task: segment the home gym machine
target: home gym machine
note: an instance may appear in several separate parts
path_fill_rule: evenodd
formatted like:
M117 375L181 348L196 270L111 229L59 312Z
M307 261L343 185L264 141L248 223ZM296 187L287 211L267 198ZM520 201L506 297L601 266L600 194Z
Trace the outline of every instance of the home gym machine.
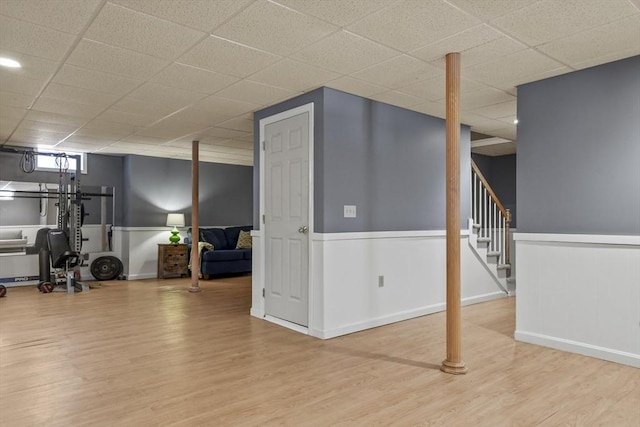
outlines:
M21 167L26 174L35 171L35 156L53 156L58 169L58 185L57 192L48 190L32 191L17 191L14 197L31 198L38 197L47 204L47 199L57 198L57 221L55 229L43 228L37 231L34 249L38 255L39 275L38 289L42 292L65 291L69 293L89 290L89 286L81 281L79 269L85 258L81 254L83 239L81 229L85 216L83 200L90 200L92 195L104 199L113 197L113 194L97 193L82 193L80 184L82 168L80 155L69 155L62 153L44 153L0 146L0 151L5 151L22 154ZM122 264L119 259L113 256L104 256L93 261L90 272L99 280L112 280L122 275ZM70 158L75 159L75 173L69 170ZM111 243L109 238L109 251L111 248ZM107 215L103 211L100 215ZM106 209L104 202L102 207Z

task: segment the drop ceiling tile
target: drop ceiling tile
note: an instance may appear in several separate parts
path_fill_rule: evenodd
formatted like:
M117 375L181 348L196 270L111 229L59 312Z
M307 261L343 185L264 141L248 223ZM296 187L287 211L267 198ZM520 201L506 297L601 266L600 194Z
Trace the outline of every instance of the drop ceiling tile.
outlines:
M616 52L633 52L629 56L640 54L640 13L633 16L591 30L587 33L579 33L539 46L539 50L563 62L573 66L597 58L609 57Z
M487 87L461 94L461 109L468 111L480 108L486 106L511 101L515 101L515 96L498 89Z
M107 3L93 22L84 35L85 38L128 49L161 58L174 59L191 47L199 40L206 36L206 33L199 31L123 7Z
M473 15L478 17L484 21L490 20L506 14L511 13L530 5L539 0L453 0L447 0L451 3L461 9Z
M262 108L260 104L224 98L214 95L206 98L193 105L195 109L206 111L210 113L214 116L225 116L229 118L255 111Z
M397 91L389 91L371 96L371 99L389 104L400 107L407 108L424 102L424 99L413 96Z
M111 2L151 15L199 30L209 32L224 22L244 8L254 0L214 0L216 1L204 0L197 1L191 0L111 0Z
M23 120L19 128L20 130L29 131L34 131L48 133L61 133L67 135L74 132L79 126L72 126L68 125L34 121L28 120Z
M271 105L288 98L295 96L297 92L247 80L242 80L218 92L216 96L252 103L256 103L262 105Z
M244 45L212 36L205 39L188 52L183 55L177 62L221 73L239 77L245 77L277 61L281 57L276 55L249 47ZM224 58L223 62L219 58Z
M638 52L636 48L625 51L619 51L605 55L606 56L601 56L572 64L572 69L579 70L623 59L633 56L638 55Z
M36 96L44 85L46 81L42 80L32 79L20 74L4 73L2 69L0 69L0 90L13 93L23 94L31 96Z
M348 27L349 30L384 44L406 52L480 24L480 20L441 0L401 0L388 7L368 16Z
M71 46L75 39L73 35L15 19L10 18L0 15L0 51L12 51L54 60L58 60L63 57Z
M506 117L515 118L517 109L516 100L509 101L486 106L470 111L473 113L492 119L498 119Z
M208 96L203 93L190 91L182 89L160 85L153 83L146 83L132 92L126 97L151 103L160 104L175 111L200 100Z
M308 46L291 56L293 59L344 74L349 74L388 59L398 56L399 52L395 50L350 32L341 30L315 43Z
M151 136L149 137L172 139L178 138L184 135L190 134L208 127L202 124L187 122L169 117L151 126L136 132L136 135L143 136Z
M591 28L609 23L636 13L637 9L627 0L565 0L561 1L553 0L543 0L529 6L495 19L491 23L495 26L522 41L532 46L536 46L572 34L587 30Z
M461 64L462 68L468 67L479 63L492 61L499 57L522 50L526 49L527 46L512 39L507 37L485 25L481 25L462 32L455 35L420 48L410 52L411 55L444 69L446 66L445 59L445 55L450 52L461 52Z
M110 107L110 109L124 113L136 114L144 116L158 120L176 111L175 108L160 104L134 99L128 96L127 96Z
M84 38L76 47L67 60L68 64L103 72L121 75L131 79L144 80L157 73L169 63L169 61L129 50L93 41Z
M63 85L92 90L107 93L117 97L125 95L141 84L142 80L132 79L113 74L110 74L99 71L87 69L67 64L64 64L52 80L53 83L58 83Z
M278 3L303 13L311 15L329 22L338 26L345 26L397 1L395 0L356 0L324 1L294 0L274 0Z
M95 120L100 120L121 125L127 125L139 127L147 127L159 119L158 116L151 115L151 116L129 112L125 112L113 109L109 109L98 115Z
M409 109L415 111L428 115L435 117L443 118L445 114L445 106L442 102L438 102L426 101L409 107Z
M68 137L62 144L76 144L81 145L92 146L92 150L96 148L93 146L106 146L111 144L115 142L115 140L107 138L96 137L86 136L80 135L76 133Z
M85 141L80 142L64 141L55 146L56 150L66 151L70 151L80 153L93 153L98 151L106 145L104 142L100 143L96 142L95 145Z
M75 135L98 138L120 140L140 130L140 127L132 125L126 125L119 123L109 122L99 119L94 119L75 132Z
M329 82L325 86L348 93L360 96L365 98L388 90L387 88L380 86L358 79L349 76L345 76Z
M24 118L27 120L38 122L70 126L75 126L75 128L78 128L88 121L87 119L82 117L72 116L67 115L58 113L52 113L43 111L29 110Z
M499 88L509 88L530 80L529 77L563 67L561 64L532 49L527 49L516 52L512 54L501 57L489 63L485 63L466 68L465 70L467 77Z
M445 99L446 94L445 86L446 80L445 76L440 76L421 81L397 89L401 92L427 100L433 101ZM461 79L461 96L464 97L466 93L479 90L486 88L485 85L466 79Z
M258 72L250 77L250 80L298 92L311 89L322 84L341 76L337 73L288 59L284 59Z
M52 60L26 54L6 50L2 50L2 56L16 60L21 63L22 67L20 68L10 68L0 67L0 76L20 76L31 79L35 79L44 81L50 78L57 68L57 62Z
M127 142L128 143L140 144L151 145L161 145L169 140L166 138L156 138L144 136L136 135L130 135L119 142L123 143Z
M516 128L515 124L510 126L502 127L490 130L492 136L495 136L511 140L516 140L517 136Z
M187 65L177 63L173 63L151 79L151 82L163 85L206 94L212 94L238 81L239 78Z
M101 0L78 0L50 1L2 0L0 3L0 14L67 33L78 34L88 22L101 4Z
M95 106L105 108L117 100L119 96L103 92L97 92L92 90L67 86L55 83L50 83L42 93L40 97L75 103Z
M512 142L507 142L507 143L488 145L489 146L476 147L472 148L470 152L493 157L508 155L516 153L516 144Z
M34 145L54 145L69 136L69 133L59 132L50 132L19 128L12 136L12 141L30 142Z
M224 128L218 127L212 127L207 129L205 133L207 135L218 138L233 138L245 136L251 134L252 129L249 131L242 131Z
M23 94L18 93L6 92L0 90L0 105L8 107L13 107L26 110L29 105L34 101L34 97L29 95Z
M235 130L247 132L253 132L253 120L247 117L238 117L232 119L221 122L216 124L216 127L220 127L222 128Z
M216 29L213 34L270 52L282 55L290 54L338 29L338 27L313 17L265 0L258 0Z
M94 117L100 113L104 108L99 106L98 107L84 104L80 104L71 102L41 97L35 103L32 108L34 110L43 112L67 115L75 117L89 119Z
M443 71L419 60L406 55L401 55L390 60L378 64L353 74L354 77L382 86L393 89L408 85L419 81L428 79L436 76L443 75Z

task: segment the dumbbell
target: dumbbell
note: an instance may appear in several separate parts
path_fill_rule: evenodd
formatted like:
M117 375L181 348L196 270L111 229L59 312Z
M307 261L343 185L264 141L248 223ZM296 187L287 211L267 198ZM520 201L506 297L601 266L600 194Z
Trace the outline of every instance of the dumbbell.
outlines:
M51 283L47 282L40 282L37 286L40 292L45 293L51 293L53 290L53 286Z
M7 292L6 287L4 285L0 285L0 298L5 297Z

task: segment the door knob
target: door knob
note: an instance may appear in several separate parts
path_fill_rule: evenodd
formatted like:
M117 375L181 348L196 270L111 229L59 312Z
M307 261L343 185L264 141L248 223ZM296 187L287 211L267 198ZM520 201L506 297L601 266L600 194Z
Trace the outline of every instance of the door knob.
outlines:
M298 230L299 233L306 234L308 230L308 227L306 226L301 226Z

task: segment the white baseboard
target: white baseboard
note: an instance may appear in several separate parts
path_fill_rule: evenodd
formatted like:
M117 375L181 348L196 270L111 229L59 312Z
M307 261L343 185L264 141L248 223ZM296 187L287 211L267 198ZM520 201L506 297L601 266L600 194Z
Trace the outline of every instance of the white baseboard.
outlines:
M310 335L323 339L328 339L343 335L357 332L372 328L386 325L422 316L444 311L446 308L446 303L439 303L420 308L392 314L345 326L326 331L312 330ZM461 304L465 306L502 298L507 296L504 292L499 291L491 293L461 299Z
M515 330L514 338L518 341L534 344L555 349L579 354L626 365L638 368L640 368L640 355L620 351L570 340L534 333Z
M155 272L153 273L135 274L131 274L126 276L126 280L136 280L153 279L157 278L157 273Z
M264 319L265 314L264 311L265 310L262 310L255 308L252 307L250 310L250 315L257 318Z

